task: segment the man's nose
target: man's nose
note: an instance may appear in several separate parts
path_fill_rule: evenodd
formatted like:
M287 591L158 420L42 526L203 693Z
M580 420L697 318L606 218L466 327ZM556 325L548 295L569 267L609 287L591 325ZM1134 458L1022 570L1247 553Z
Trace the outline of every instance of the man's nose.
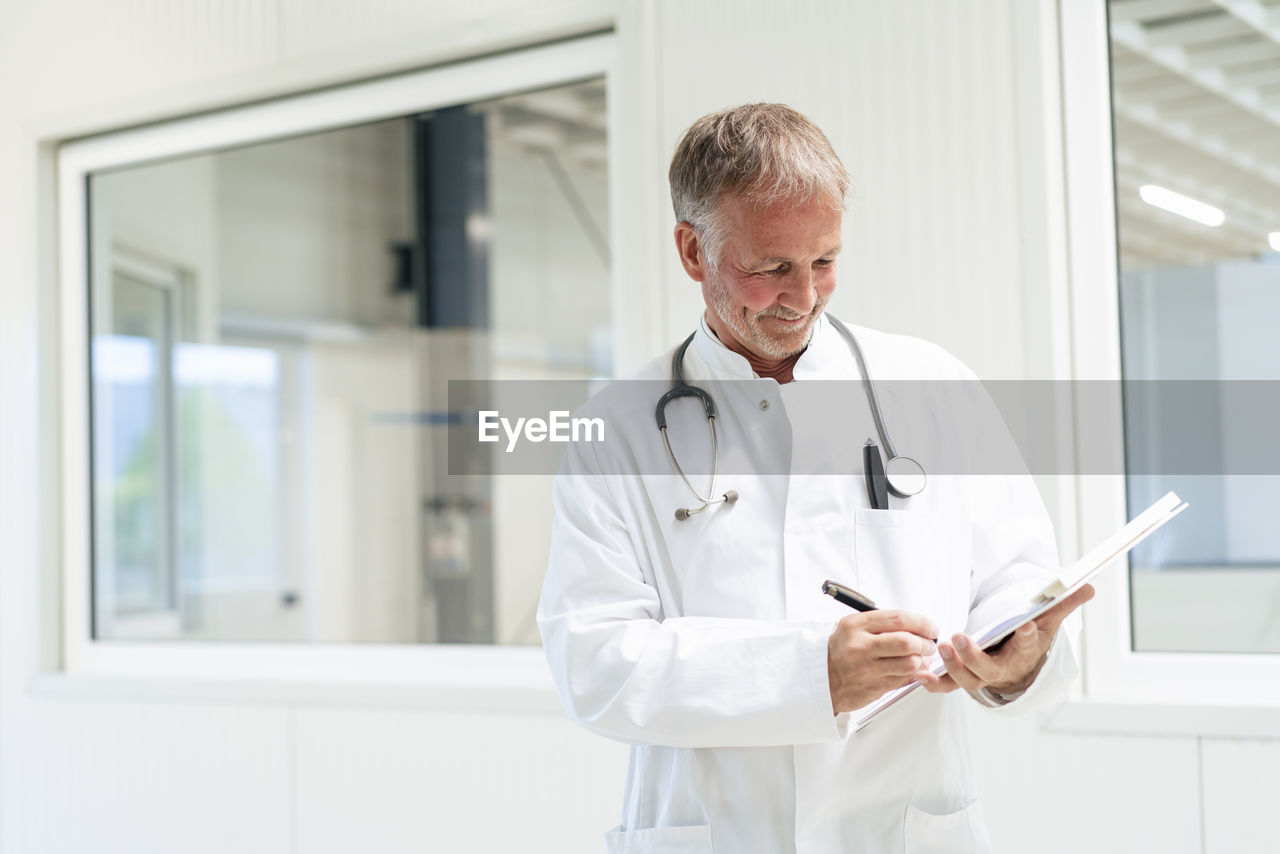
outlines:
M807 314L813 310L817 300L814 273L812 269L806 266L798 266L785 281L785 288L778 298L778 303L801 314Z

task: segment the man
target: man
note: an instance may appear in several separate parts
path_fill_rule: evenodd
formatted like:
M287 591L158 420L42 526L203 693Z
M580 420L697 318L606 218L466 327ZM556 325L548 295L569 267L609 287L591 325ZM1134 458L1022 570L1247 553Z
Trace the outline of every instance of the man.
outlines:
M670 407L670 462L653 419L652 383L614 383L583 408L608 419L609 445L570 447L556 484L552 550L538 617L548 660L568 714L593 731L633 744L621 825L606 836L611 851L747 852L970 851L989 848L976 803L957 687L1001 714L1054 702L1076 673L1074 655L1058 624L1093 591L1083 591L989 654L976 650L962 630L1024 603L1051 575L1057 554L1044 508L1028 476L936 476L921 494L872 510L860 473L832 474L832 442L813 441L804 394L821 380L847 380L842 399L865 410L857 358L822 310L834 289L848 176L823 133L802 115L782 105L756 104L704 116L685 133L670 167L677 251L686 273L701 286L707 310L678 363L686 380L709 388L719 410L713 423L688 399ZM922 341L855 328L874 378L970 382L974 376L951 356ZM916 679L926 687L854 733L849 713ZM842 580L882 603L884 610L853 614L819 592L825 578ZM709 461L708 423L735 501L694 494ZM642 368L638 378L671 383L673 351ZM941 679L926 669L935 648L947 665ZM987 438L930 436L929 441L981 443Z

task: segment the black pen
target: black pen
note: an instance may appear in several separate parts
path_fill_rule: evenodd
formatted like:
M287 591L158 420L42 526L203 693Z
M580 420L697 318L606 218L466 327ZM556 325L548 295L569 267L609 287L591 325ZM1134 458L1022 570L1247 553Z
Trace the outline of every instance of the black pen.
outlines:
M830 580L825 580L822 586L822 591L836 600L847 606L855 609L861 613L879 609L872 600L850 588ZM933 643L937 644L939 639L933 638Z
M872 439L867 439L864 448L864 474L870 509L885 510L889 509L887 480L883 463L878 447Z
M825 580L822 586L822 591L836 600L847 606L862 612L872 611L878 609L874 602L868 598L849 588L830 580Z

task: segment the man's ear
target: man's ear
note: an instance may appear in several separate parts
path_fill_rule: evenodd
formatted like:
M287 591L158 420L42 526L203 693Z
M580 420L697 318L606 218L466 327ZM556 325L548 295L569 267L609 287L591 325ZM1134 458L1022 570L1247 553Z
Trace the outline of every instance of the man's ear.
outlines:
M702 242L693 226L689 222L681 221L675 225L674 235L680 260L687 274L693 280L700 283L705 280L708 272L705 252Z

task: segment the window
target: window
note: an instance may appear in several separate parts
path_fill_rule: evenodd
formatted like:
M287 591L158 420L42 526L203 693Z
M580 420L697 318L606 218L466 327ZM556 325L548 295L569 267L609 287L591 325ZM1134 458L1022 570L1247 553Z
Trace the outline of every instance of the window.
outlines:
M1266 68L1274 68L1280 49L1267 29L1231 5L1193 2L1163 4L1115 0L1062 7L1062 49L1075 378L1125 381L1116 394L1123 401L1124 474L1078 477L1079 539L1088 545L1168 488L1178 491L1192 506L1162 536L1132 553L1128 574L1104 581L1086 616L1086 694L1107 700L1218 705L1276 701L1280 659L1258 654L1280 651L1276 605L1280 598L1280 544L1271 518L1280 486L1272 451L1257 453L1258 401L1274 401L1277 358L1272 330L1280 317L1276 185L1280 131L1267 107Z
M1280 379L1280 347L1274 334L1280 316L1280 127L1264 104L1280 80L1280 43L1223 7L1194 3L1164 10L1112 0L1110 30L1123 372L1126 379L1126 452L1131 513L1172 488L1195 508L1159 542L1135 550L1130 573L1134 649L1143 651L1280 652L1280 531L1272 518L1280 500L1280 473L1268 464L1251 425L1266 414L1267 384Z
M585 381L612 375L614 351L606 119L608 37L596 37L359 86L70 144L59 153L62 215L66 517L68 537L66 644L71 669L120 669L151 673L181 647L186 671L234 671L262 644L537 644L534 614L550 528L550 477L455 478L447 469L448 381L459 379L564 379Z

